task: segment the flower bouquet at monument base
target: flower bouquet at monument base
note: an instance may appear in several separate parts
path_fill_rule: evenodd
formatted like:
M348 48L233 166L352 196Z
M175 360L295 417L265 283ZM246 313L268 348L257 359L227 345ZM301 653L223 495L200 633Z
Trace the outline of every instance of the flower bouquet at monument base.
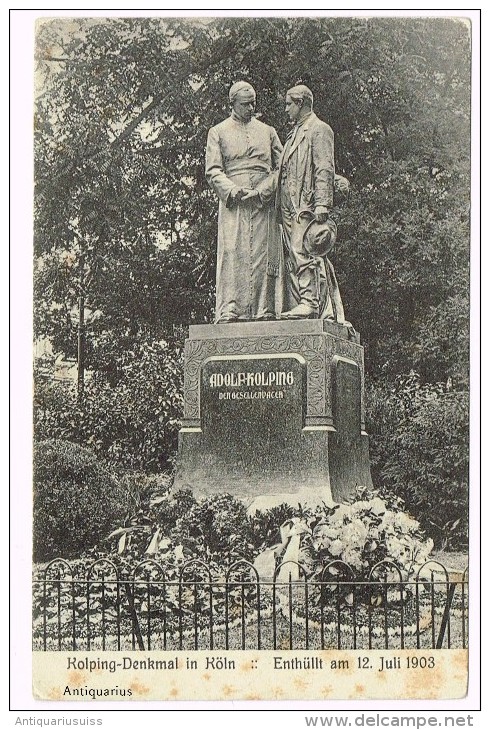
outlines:
M333 598L345 605L359 604L378 605L388 602L397 603L408 599L410 591L408 584L427 561L433 547L433 541L424 537L418 522L402 510L401 500L393 496L381 497L375 492L360 486L352 503L320 507L313 511L306 510L282 523L280 530L280 538L276 544L263 551L256 559L255 566L262 576L274 574L276 581L293 582L308 580L309 585L319 583L315 603L331 603Z

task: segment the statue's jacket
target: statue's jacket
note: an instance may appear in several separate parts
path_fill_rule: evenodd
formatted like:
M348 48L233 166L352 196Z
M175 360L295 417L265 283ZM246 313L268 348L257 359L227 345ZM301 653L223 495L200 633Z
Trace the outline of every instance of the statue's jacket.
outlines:
M313 212L319 212L333 207L335 167L334 156L334 133L330 126L321 120L312 112L299 126L290 133L279 162L280 168L286 167L286 175L279 176L276 201L276 206L280 215L281 185L286 181L292 203L297 213L303 210L309 210Z

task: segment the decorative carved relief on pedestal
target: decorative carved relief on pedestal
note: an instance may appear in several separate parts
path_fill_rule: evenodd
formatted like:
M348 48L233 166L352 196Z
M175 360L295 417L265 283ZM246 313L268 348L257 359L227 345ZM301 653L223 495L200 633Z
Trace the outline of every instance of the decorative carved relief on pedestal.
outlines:
M200 375L202 363L208 358L213 356L265 354L290 354L295 353L303 356L307 364L307 416L320 417L331 414L331 402L329 376L329 368L325 367L326 360L330 361L333 354L334 343L332 339L321 335L295 335L287 336L242 337L204 340L188 340L185 345L184 400L184 417L188 420L198 420L200 416ZM346 357L353 357L357 360L360 356L360 348L349 342L335 338L335 352Z

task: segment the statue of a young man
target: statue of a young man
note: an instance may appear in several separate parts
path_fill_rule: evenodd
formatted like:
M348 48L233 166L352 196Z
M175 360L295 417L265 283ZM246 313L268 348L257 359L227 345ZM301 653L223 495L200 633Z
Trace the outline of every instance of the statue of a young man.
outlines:
M313 95L310 89L302 84L288 90L286 97L286 111L293 126L287 138L281 159L277 203L281 221L290 274L289 287L289 303L292 308L281 315L285 319L296 319L328 317L343 321L344 315L333 268L326 257L336 240L336 224L330 217L334 202L334 182L335 174L334 151L334 135L330 126L318 118L313 111Z
M253 86L241 80L230 88L231 117L209 130L206 154L206 178L219 198L216 288L216 323L254 320L259 321L275 319L281 312L281 273L283 264L280 231L274 209L274 202L277 185L277 172L282 146L275 130L254 117L256 95Z

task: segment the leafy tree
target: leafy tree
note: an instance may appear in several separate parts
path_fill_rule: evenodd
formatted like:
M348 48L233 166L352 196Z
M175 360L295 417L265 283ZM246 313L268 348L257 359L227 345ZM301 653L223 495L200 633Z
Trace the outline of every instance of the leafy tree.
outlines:
M204 290L183 278L181 257L189 261L189 251L179 251L180 230L187 225L182 211L187 191L184 141L171 123L176 105L186 106L186 96L193 93L187 82L189 74L184 51L172 51L172 29L162 32L160 21L150 22L129 21L97 22L82 19L71 34L64 35L65 23L56 21L41 27L38 39L40 61L45 72L44 93L38 101L36 177L37 207L36 246L43 272L39 286L49 300L48 316L38 323L63 351L74 351L76 329L72 326L70 339L66 330L58 327L59 311L73 313L80 291L85 295L85 305L99 315L88 331L87 365L104 369L108 349L103 337L117 332L121 350L128 346L144 331L158 337L168 332L178 315L180 299L182 322L193 316L206 317L196 292ZM156 121L151 115L166 96L164 117ZM46 57L46 49L53 50L53 33L61 53ZM207 289L203 295L204 307L210 298ZM59 271L60 255L66 265ZM160 139L166 131L165 145Z

